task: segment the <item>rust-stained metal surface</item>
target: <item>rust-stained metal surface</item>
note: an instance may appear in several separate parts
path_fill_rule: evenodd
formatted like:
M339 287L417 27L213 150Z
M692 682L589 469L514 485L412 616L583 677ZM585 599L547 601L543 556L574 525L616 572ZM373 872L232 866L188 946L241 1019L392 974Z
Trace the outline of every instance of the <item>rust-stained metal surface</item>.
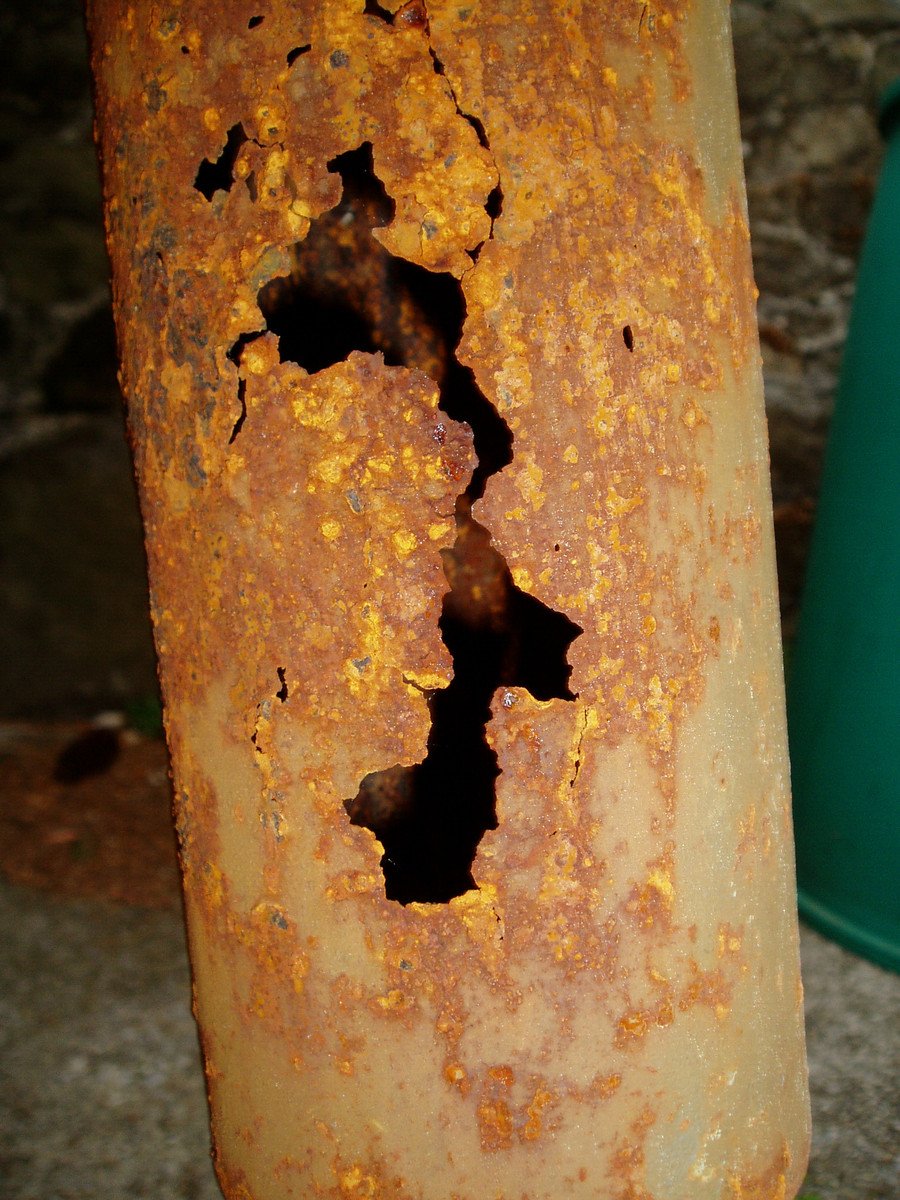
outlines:
M89 4L122 371L144 513L194 971L220 1181L229 1200L310 1196L404 1200L687 1200L789 1200L804 1174L808 1125L766 440L725 3L366 3Z

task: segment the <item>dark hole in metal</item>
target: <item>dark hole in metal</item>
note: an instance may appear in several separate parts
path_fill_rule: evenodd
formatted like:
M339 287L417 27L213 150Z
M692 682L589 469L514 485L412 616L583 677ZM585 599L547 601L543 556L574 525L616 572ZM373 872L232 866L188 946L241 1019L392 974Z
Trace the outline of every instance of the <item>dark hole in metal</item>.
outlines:
M242 124L238 123L228 130L225 146L215 163L206 158L201 162L193 185L210 202L216 191L230 191L234 183L234 167L240 147L248 140Z
M375 0L365 0L364 14L377 17L386 23L392 25L394 21L394 15Z
M503 195L499 183L490 193L485 204L485 210L493 223L502 215Z
M389 253L373 236L373 230L391 223L395 205L374 173L371 144L334 158L328 169L342 176L343 194L337 206L312 222L307 237L293 248L293 271L264 285L257 298L268 329L279 336L279 355L314 373L345 360L352 351L383 354L385 363L420 369L438 384L441 409L451 418L471 425L478 462L467 488L456 500L456 544L443 555L448 585L439 626L455 668L448 687L426 694L432 721L425 760L413 766L398 765L366 775L356 796L344 803L352 823L372 830L385 848L382 860L387 898L401 902L444 902L475 887L470 867L484 831L496 827L495 784L500 769L484 734L497 687L525 687L537 699L575 699L569 688L568 647L581 631L577 625L514 585L508 566L470 510L490 477L512 460L512 433L456 354L467 310L460 282L449 273L432 272ZM236 362L251 335L244 335L228 355Z
M255 331L245 334L241 334L236 341L229 349L226 353L226 357L237 366L239 366L245 346L253 342L263 335L264 331Z

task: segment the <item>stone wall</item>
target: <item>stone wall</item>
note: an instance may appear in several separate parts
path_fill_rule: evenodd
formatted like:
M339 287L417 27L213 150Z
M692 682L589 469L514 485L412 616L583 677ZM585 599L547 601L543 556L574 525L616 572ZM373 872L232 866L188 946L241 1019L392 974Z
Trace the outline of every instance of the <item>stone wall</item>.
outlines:
M731 7L755 274L760 292L759 315L771 449L782 611L788 638L794 625L813 516L823 452L854 289L856 267L883 151L875 120L879 97L900 72L900 5L894 0L740 0Z
M63 708L117 702L153 688L136 514L122 438L96 166L91 138L90 86L80 5L76 0L6 1L0 14L0 235L0 505L24 496L42 527L31 534L44 549L40 570L31 545L2 545L7 579L1 584L0 711L52 703L42 678L57 673L56 698ZM882 156L875 116L878 95L900 72L900 0L739 0L733 6L736 60L770 427L782 598L787 633L792 627L812 519L821 458L853 290L856 262ZM58 530L67 512L92 508L108 523L110 511L129 514L114 521L87 554ZM84 601L95 586L108 598L121 582L112 637L109 616ZM54 475L52 495L59 493L62 463L73 490L48 506L41 476ZM66 631L73 603L79 615L81 652ZM76 560L75 583L65 581L67 555ZM81 681L59 681L60 672L82 673ZM106 490L98 508L97 485Z

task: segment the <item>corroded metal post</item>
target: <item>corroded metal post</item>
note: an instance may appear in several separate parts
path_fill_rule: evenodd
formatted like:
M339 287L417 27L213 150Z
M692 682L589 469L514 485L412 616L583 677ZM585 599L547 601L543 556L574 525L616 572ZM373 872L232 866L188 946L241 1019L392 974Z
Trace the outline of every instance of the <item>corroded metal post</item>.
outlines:
M319 0L276 6L89 3L122 370L144 513L200 1028L206 1057L219 1179L229 1200L313 1196L480 1200L780 1198L792 1197L805 1170L808 1124L766 442L726 2L477 4Z

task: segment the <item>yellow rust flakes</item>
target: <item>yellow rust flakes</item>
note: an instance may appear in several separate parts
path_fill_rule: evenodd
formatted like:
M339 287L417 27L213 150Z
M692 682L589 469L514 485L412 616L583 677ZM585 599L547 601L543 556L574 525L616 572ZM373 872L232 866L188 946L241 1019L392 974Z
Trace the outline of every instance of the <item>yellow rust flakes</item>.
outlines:
M329 639L339 662L354 662L367 687L358 699L373 711L383 691L395 692L404 674L434 671L449 660L436 629L444 587L440 558L426 532L454 501L469 456L465 431L456 424L447 429L442 446L434 440L436 396L428 383L354 355L349 362L334 368L328 381L323 375L307 376L296 367L271 363L268 374L249 373L246 380L247 419L235 444L240 448L250 486L249 496L237 498L242 508L257 509L247 550L264 563L260 536L279 540L278 568L269 585L274 600L272 622L282 630L285 661L303 661L303 643L309 635L321 662L323 647L316 635L317 621L334 609L330 591L335 580L344 579L340 640ZM418 400L417 421L395 424L400 395ZM280 484L281 461L287 459L305 487ZM369 595L368 580L376 582L382 595L389 580L393 614L377 594ZM291 579L312 581L302 596L291 587ZM406 524L413 512L421 523L419 534ZM251 591L255 605L264 589L257 582ZM409 573L409 584L402 584L397 571ZM438 469L427 474L422 469L434 463ZM281 397L294 398L287 409Z
M737 1172L729 1172L727 1177L728 1193L728 1200L788 1200L794 1194L787 1180L796 1173L796 1163L786 1138L781 1138L781 1144L768 1164L761 1170L750 1168Z

